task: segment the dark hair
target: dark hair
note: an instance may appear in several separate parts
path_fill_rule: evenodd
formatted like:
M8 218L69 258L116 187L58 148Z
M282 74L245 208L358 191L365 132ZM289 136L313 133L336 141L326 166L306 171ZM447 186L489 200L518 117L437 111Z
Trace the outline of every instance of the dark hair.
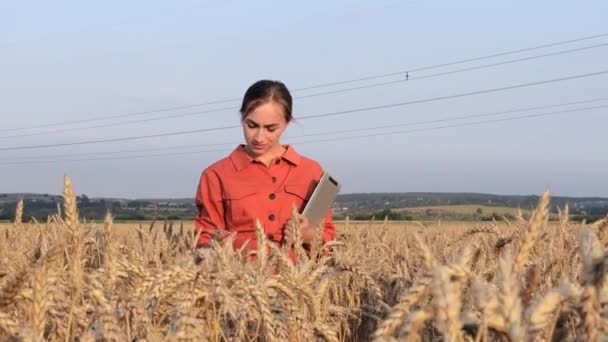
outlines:
M241 116L241 120L244 120L247 115L261 105L271 101L273 101L279 104L283 107L286 122L289 123L292 119L292 97L286 86L281 81L267 80L260 80L251 85L247 90L244 96L240 110Z

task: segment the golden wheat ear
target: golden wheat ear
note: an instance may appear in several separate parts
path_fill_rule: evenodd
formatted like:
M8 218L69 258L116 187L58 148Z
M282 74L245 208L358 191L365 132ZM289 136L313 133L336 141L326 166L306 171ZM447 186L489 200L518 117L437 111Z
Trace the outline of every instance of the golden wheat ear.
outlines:
M114 219L114 218L110 210L111 209L108 209L104 218L104 222L107 227L109 228L113 225Z
M35 271L33 285L33 294L31 318L36 336L43 339L46 329L46 315L48 307L47 273L44 259L40 266Z
M262 225L259 219L255 219L255 229L257 245L256 256L257 254L257 261L259 262L261 270L265 270L267 265L268 255L268 241Z
M71 178L67 174L64 177L64 188L63 192L64 206L64 210L67 222L71 231L75 233L78 228L79 221L77 205L76 200L73 189L72 182Z
M21 226L23 221L24 203L23 198L19 198L16 208L15 215L14 223L15 227L17 227Z
M520 247L515 257L514 271L518 273L522 272L529 263L530 261L532 251L540 235L541 230L548 220L549 214L550 195L547 189L541 196L537 207L533 212L529 222L528 227Z

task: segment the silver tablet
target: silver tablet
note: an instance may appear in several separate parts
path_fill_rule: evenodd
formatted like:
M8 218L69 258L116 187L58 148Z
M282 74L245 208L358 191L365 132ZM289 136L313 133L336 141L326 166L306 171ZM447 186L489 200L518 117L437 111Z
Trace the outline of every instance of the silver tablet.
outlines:
M317 226L322 222L327 212L331 207L340 189L341 185L325 171L316 186L302 213L309 221L312 226Z

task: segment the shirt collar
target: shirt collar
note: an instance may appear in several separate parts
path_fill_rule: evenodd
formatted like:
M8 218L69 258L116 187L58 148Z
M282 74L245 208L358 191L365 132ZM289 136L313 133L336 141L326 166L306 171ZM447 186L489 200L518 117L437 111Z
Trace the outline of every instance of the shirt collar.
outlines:
M282 158L296 166L300 163L301 159L301 157L295 150L291 145L283 145L286 149L285 153L282 156Z
M239 172L244 169L248 166L255 161L245 150L245 145L240 144L229 156L237 172ZM292 164L296 166L300 163L301 157L295 150L292 146L288 145L283 146L287 149L281 157L281 158Z

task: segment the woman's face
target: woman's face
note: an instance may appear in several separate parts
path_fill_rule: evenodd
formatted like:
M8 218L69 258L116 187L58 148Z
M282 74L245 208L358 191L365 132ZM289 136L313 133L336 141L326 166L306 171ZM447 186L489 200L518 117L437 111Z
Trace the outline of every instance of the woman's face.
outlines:
M280 144L279 140L282 134L287 127L287 123L285 117L282 106L274 101L270 101L259 106L245 117L242 122L244 136L248 150L256 158L264 155Z

